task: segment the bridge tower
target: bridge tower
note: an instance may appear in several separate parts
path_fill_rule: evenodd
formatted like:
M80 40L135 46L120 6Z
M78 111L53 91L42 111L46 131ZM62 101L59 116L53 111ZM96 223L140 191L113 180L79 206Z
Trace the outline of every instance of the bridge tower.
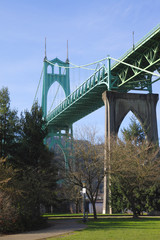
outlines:
M57 81L59 85L60 84L64 91L66 98L70 93L70 82L69 67L68 52L68 48L67 50L67 57L66 62L61 61L61 60L56 57L56 58L50 61L48 61L46 56L46 52L45 51L44 66L43 80L42 97L42 106L43 116L45 120L47 116L47 98L48 92L51 86ZM61 128L58 126L54 124L49 124L48 129L48 135L45 141L49 148L50 149L56 145L60 148L64 156L65 162L67 158L66 155L67 155L68 141L65 141L66 138L72 138L73 134L72 129L72 125L66 125L66 124L62 127ZM57 66L58 68L58 73L54 71Z

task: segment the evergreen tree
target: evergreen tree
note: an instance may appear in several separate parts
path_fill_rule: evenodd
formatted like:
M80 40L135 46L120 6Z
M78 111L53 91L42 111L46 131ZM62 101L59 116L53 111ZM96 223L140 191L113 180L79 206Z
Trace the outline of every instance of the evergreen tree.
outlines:
M133 141L137 144L140 144L145 138L145 133L142 126L141 125L137 120L135 116L133 115L130 119L131 122L130 123L128 128L123 128L122 130L122 134L124 141L128 141L132 140Z
M2 88L0 91L0 157L6 157L10 158L14 155L19 136L19 129L20 131L19 121L16 110L11 110L10 107L10 99L9 95L8 88Z
M53 158L53 154L49 150L44 143L44 138L46 137L47 131L44 120L42 118L42 110L36 102L32 107L31 112L27 111L21 115L21 137L18 150L15 159L15 166L20 169L17 174L17 178L19 181L19 185L18 187L21 193L22 191L21 197L17 202L24 220L28 222L26 224L31 222L31 219L36 222L40 217L40 205L43 204L45 205L54 204L55 200L56 173L57 171L54 165Z
M35 226L35 224L39 223L40 217L40 208L41 204L46 205L54 205L55 199L56 175L57 171L52 160L53 156L43 142L45 137L46 137L47 131L44 120L42 118L42 110L36 102L32 108L31 112L27 111L23 114L21 114L21 120L17 116L17 111L10 109L10 102L9 93L7 88L3 88L0 92L0 165L1 169L0 188L0 210L1 214L0 219L4 223L2 227L0 225L0 231L14 231L30 229ZM11 213L10 213L4 209L3 205L6 202L10 208ZM6 157L6 160L2 160Z
M53 152L51 155L51 153L44 143L44 140L47 134L47 129L45 126L45 122L42 117L42 109L37 105L39 104L35 103L32 108L30 112L26 110L21 116L20 122L21 126L21 132L19 140L19 147L16 156L15 160L16 166L23 168L27 167L25 166L32 167L43 167L45 168L50 167L52 159L53 159Z
M120 186L119 182L115 181L115 179L112 179L111 186L111 201L112 211L113 215L115 213L124 213L125 209L129 208L128 207L128 202L121 189L121 184Z
M159 184L155 183L150 187L150 188L146 190L148 194L147 193L146 206L146 210L149 212L156 211L160 212L160 182Z

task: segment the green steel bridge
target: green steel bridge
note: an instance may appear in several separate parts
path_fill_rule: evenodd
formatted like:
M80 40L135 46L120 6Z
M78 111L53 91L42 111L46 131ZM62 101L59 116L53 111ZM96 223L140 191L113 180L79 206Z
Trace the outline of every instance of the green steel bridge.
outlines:
M105 59L103 59L92 64L101 62L106 60L107 64L102 66L98 69L84 82L75 90L71 94L70 89L70 66L71 64L68 59L64 62L56 58L50 61L49 61L45 55L44 62L44 66L42 98L42 104L43 116L46 120L49 132L48 136L45 140L50 149L55 146L59 147L63 155L67 169L68 163L68 156L70 149L72 152L72 139L73 135L72 128L72 124L80 119L96 110L104 105L102 98L102 93L106 91L114 91L124 93L131 91L144 91L152 93L152 84L160 79L160 25L158 25L140 41L136 44L119 59L115 59L109 56ZM58 82L63 89L66 97L64 101L63 101L48 114L47 111L47 98L48 92L53 83ZM107 186L107 177L106 175L104 181L105 185L104 186L104 214L106 211L107 195L109 197ZM93 64L81 65L84 69ZM58 64L58 73L54 70ZM48 70L49 66L51 69L50 73ZM68 139L71 139L70 146ZM76 66L73 67L80 67Z
M63 137L72 138L73 134L72 128L72 124L87 115L98 109L104 105L102 98L102 93L105 91L114 91L124 93L131 91L144 91L152 93L152 84L160 79L160 24L150 32L130 49L120 58L118 59L108 56L104 59L93 63L81 66L77 66L69 62L67 52L67 60L64 62L56 58L50 61L46 58L46 50L44 59L43 74L42 103L43 116L46 121L49 130L48 139L50 139L47 143L50 149L56 142L65 156L66 144ZM88 67L97 64L97 68L92 75L75 90L71 93L70 89L70 68L84 68L88 69ZM66 98L48 114L47 110L47 97L49 89L56 81L63 88ZM107 63L98 68L100 62L104 62L105 60ZM58 65L58 72L55 70ZM56 95L52 97L56 99ZM51 71L48 71L49 67Z
M119 59L115 59L111 57L107 57L107 65L102 66L98 69L83 83L74 91L70 93L69 71L70 67L69 61L63 62L57 58L49 62L45 56L44 63L43 93L42 96L42 107L47 124L50 128L64 129L70 127L75 122L96 110L104 105L102 98L102 93L107 90L109 91L126 92L131 91L129 90L145 91L152 93L152 84L160 79L160 24L149 33L128 51ZM66 99L57 106L54 110L47 114L47 94L50 87L56 80L65 90ZM50 64L53 68L56 63L59 67L59 74L54 74L54 68L51 72L53 73L47 74L47 68ZM62 69L66 68L65 74L62 74Z

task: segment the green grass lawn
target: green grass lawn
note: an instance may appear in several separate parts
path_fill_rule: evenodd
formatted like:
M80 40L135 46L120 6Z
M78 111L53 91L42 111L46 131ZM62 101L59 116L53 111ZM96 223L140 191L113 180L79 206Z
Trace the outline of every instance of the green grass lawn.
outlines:
M47 214L43 214L42 216L47 218L50 219L70 219L81 218L81 219L83 218L83 214L82 213L76 214L78 213L72 214L71 213L65 214L57 214L45 213ZM101 217L105 218L103 217L114 216L132 216L132 214L112 214L114 215L107 214L103 215L105 214L97 214L98 219L99 218ZM88 218L94 218L94 215L92 214L88 214Z
M129 218L118 217L116 218L112 218L100 219L96 221L90 219L87 223L88 228L81 231L78 231L73 234L69 235L51 238L48 238L48 240L61 240L59 239L68 240L160 240L160 218L157 218L145 217L137 219Z

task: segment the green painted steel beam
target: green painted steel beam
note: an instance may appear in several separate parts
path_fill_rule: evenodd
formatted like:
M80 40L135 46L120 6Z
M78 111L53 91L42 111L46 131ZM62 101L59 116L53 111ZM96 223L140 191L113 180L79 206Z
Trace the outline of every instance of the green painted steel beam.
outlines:
M159 25L155 28L148 34L142 40L136 44L134 49L130 49L125 55L123 55L119 60L124 63L116 62L114 63L111 68L112 82L112 89L119 91L122 89L127 91L132 90L147 90L151 93L151 89L152 79L148 77L151 75L148 73L137 70L132 67L128 66L125 66L123 63L129 64L133 66L136 66L143 69L152 72L154 72L156 69L159 73L160 69L160 25ZM142 76L143 74L143 79L147 78L147 81L144 81L143 88L141 82ZM137 82L139 78L139 87L137 83ZM136 82L136 88L135 85L135 80ZM128 86L129 83L129 88Z

